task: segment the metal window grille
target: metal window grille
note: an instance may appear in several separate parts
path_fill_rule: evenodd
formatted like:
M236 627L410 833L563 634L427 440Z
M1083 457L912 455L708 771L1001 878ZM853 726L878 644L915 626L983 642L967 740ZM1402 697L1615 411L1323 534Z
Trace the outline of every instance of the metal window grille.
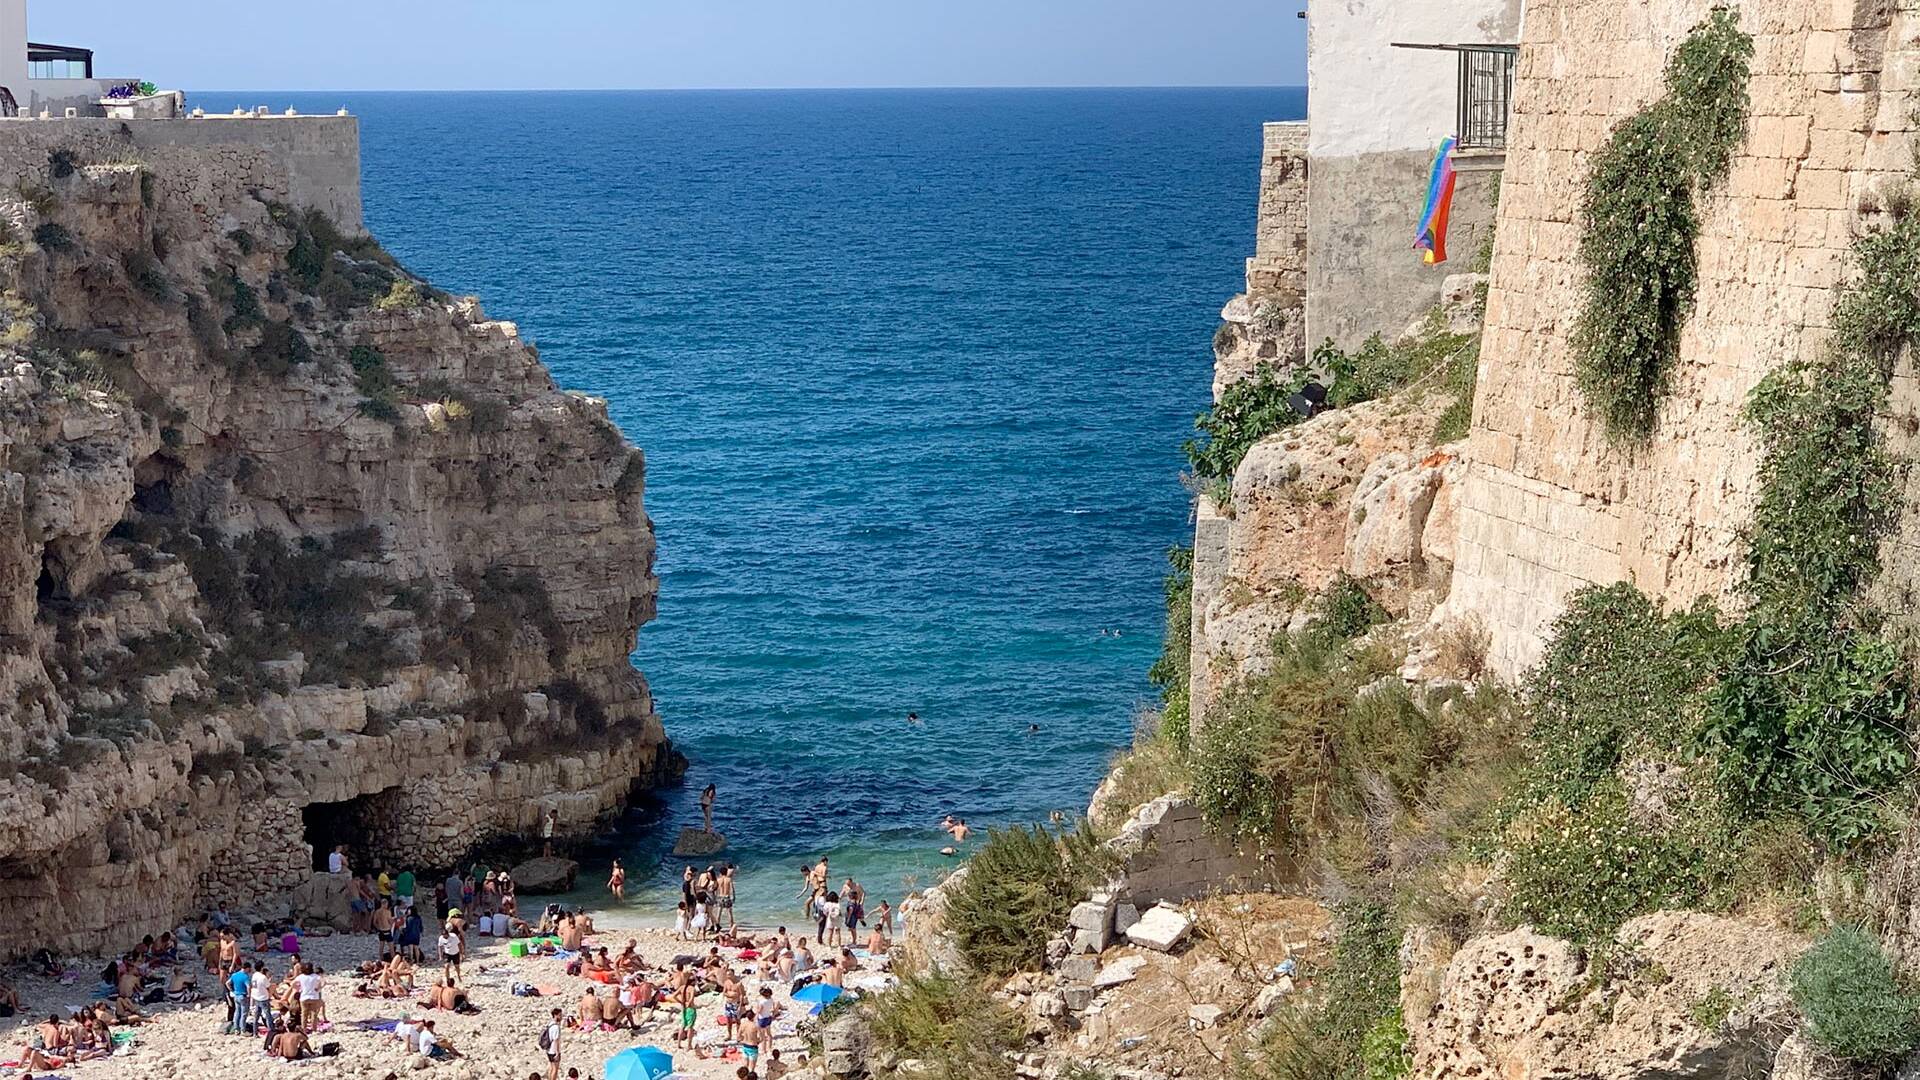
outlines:
M1466 149L1505 149L1517 48L1512 46L1466 46L1459 48L1459 75L1457 129L1458 148Z

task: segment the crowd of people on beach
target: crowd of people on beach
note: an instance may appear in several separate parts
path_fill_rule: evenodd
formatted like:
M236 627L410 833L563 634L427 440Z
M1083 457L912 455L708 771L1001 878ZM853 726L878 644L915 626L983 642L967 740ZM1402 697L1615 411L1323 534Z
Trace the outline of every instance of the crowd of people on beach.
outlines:
M371 1030L412 1059L438 1061L463 1057L435 1017L479 1012L466 968L478 938L521 939L514 951L557 960L588 985L571 1006L552 1009L552 1021L532 1036L549 1067L541 1080L562 1080L563 1049L583 1032L631 1033L670 1029L670 1046L701 1059L717 1054L749 1053L738 1077L772 1080L792 1067L773 1044L776 1022L793 1017L796 992L816 982L845 992L853 978L887 979L893 911L883 899L869 915L866 890L850 876L834 888L826 856L803 868L802 912L816 934L797 938L783 926L749 934L735 918L735 865L684 866L675 939L704 949L649 962L633 937L616 953L589 940L596 932L591 914L549 903L532 923L522 918L511 873L477 867L429 884L411 869L357 871L344 847L327 855L329 873L342 880L348 906L345 933L370 936L373 956L330 973L302 950L311 937L298 920L244 921L223 902L197 920L145 940L102 971L98 1000L83 1009L53 1012L30 1028L18 1062L31 1073L109 1056L124 1037L114 1029L142 1024L152 1003L219 1002L219 1031L252 1041L269 1057L288 1062L339 1054L342 1037ZM328 1001L331 994L406 1002L404 1015L371 1028L362 1020L337 1029ZM19 1013L23 1005L13 988L0 982L0 1017ZM61 966L43 950L37 974L57 978ZM555 991L515 981L510 993L542 997ZM626 872L615 863L608 887L622 897Z

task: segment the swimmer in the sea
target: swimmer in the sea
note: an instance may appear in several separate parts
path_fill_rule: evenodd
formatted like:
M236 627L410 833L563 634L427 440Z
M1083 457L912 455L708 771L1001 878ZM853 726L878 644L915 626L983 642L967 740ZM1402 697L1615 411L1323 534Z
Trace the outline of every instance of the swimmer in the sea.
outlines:
M907 714L907 722L911 725L921 725L922 721L914 711Z
M1038 723L1030 723L1027 732L1029 735L1038 733L1040 729Z

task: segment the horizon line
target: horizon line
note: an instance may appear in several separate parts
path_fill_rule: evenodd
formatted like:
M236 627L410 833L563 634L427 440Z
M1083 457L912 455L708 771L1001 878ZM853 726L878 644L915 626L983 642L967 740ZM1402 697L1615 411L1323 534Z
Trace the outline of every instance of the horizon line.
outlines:
M185 93L470 93L493 94L522 93L764 93L932 91L1217 90L1306 90L1305 84L1222 83L1218 84L1029 84L876 85L826 86L699 86L677 87L427 87L344 88L258 87L186 89Z

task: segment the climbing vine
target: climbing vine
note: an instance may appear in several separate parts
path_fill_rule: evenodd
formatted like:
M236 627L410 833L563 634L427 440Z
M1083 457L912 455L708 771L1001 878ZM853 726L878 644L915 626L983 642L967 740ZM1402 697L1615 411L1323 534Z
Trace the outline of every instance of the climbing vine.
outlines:
M1874 422L1887 400L1895 359L1920 338L1920 218L1902 216L1855 244L1856 278L1835 300L1832 337L1822 354L1774 369L1755 389L1746 411L1761 440L1760 494L1749 539L1746 616L1737 660L1722 681L1707 735L1721 752L1722 778L1737 802L1759 813L1794 812L1831 845L1850 846L1879 832L1878 797L1906 779L1914 764L1907 728L1911 704L1910 666L1898 647L1881 633L1882 619L1863 594L1880 568L1879 545L1898 515L1902 466L1883 444Z
M1699 223L1693 196L1722 179L1746 126L1752 38L1738 28L1735 12L1719 9L1693 30L1667 63L1664 95L1620 124L1593 158L1583 203L1585 226L1578 255L1586 271L1584 302L1572 336L1577 386L1615 437L1640 438L1650 433L1659 399L1669 384L1681 326L1692 304L1696 281L1695 241Z

